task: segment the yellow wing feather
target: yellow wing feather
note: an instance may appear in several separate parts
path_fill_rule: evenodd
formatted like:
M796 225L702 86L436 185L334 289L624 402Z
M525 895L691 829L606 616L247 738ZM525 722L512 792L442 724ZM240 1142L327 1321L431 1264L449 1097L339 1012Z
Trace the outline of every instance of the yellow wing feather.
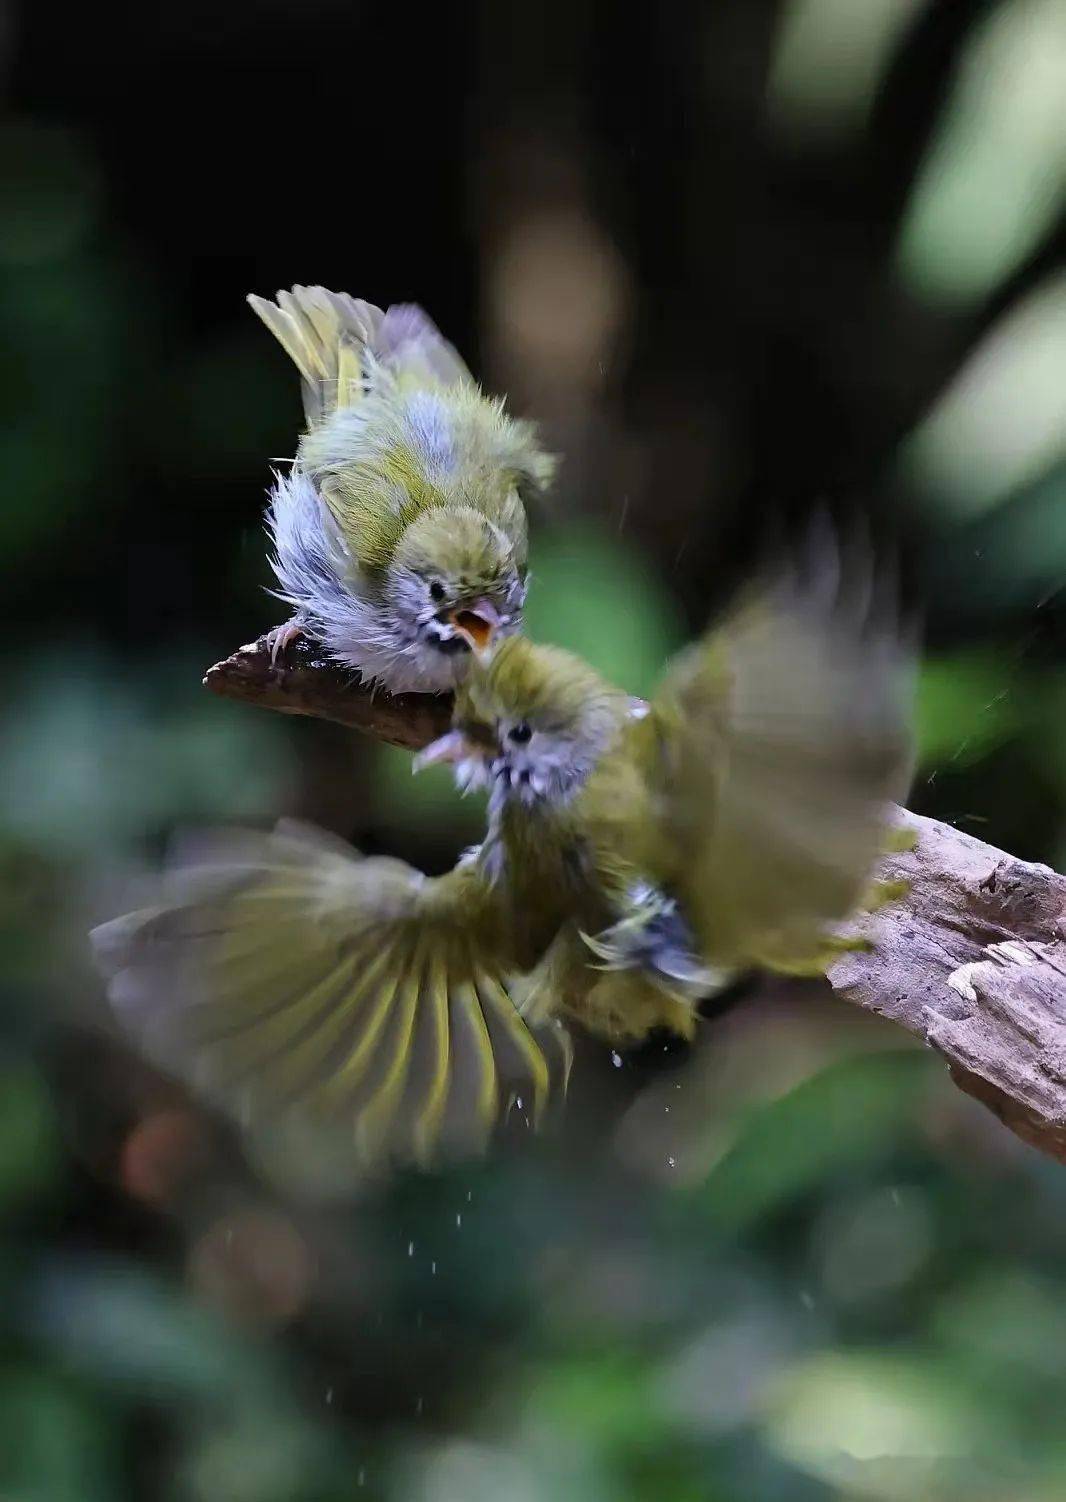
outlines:
M429 1162L436 1155L480 1149L516 1096L539 1118L552 1084L566 1084L557 1029L544 1030L552 1066L512 1001L505 924L490 889L470 862L439 880L428 880L402 863L384 858L365 859L320 833L288 825L268 836L241 835L213 843L170 873L167 903L103 926L93 936L116 1009L162 1066L185 1077L247 1123L273 1123L287 1117L349 1132L353 1154L368 1167L390 1160Z
M904 796L910 780L909 645L899 623L894 581L876 570L870 550L857 541L841 550L826 527L814 529L806 556L746 601L673 666L653 707L653 727L660 741L650 780L657 804L663 811L668 888L679 897L706 961L717 966L759 965L783 971L816 967L828 927L856 910L882 848L890 803Z
M386 315L375 305L321 287L296 285L290 291L278 291L275 302L250 293L248 303L282 345L300 373L305 416L309 425L315 424L339 407L355 403L361 394L366 370L365 352L373 346Z

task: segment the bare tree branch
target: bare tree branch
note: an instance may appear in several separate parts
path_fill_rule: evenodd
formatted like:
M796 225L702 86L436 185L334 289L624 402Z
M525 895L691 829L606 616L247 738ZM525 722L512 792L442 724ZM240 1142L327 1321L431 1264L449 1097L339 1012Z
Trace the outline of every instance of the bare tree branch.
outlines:
M329 661L317 644L302 636L287 646L273 662L267 637L261 637L208 669L203 684L216 694L285 713L331 720L387 743L409 750L419 750L449 729L452 699L447 695L410 694L394 696L380 690L371 691L358 683L354 673Z
M900 811L900 819L918 831L914 850L887 859L883 876L909 882L909 895L863 920L858 929L872 947L845 955L829 972L830 985L844 999L899 1024L943 1055L956 1085L988 1106L1016 1135L1063 1162L1066 1157L1066 879L1044 866L1026 863L949 826ZM348 672L326 661L313 643L299 639L273 664L265 637L210 668L203 682L217 694L285 712L333 720L396 746L418 750L448 728L451 703L448 696L374 694L359 686Z
M1066 912L1066 879L1045 866L1022 861L938 821L900 813L919 835L914 851L888 859L884 875L910 883L908 897L864 919L858 929L873 947L845 956L830 969L829 982L839 995L906 1028L944 1056L956 1084L988 1107L1022 1139L1066 1162L1066 944L1062 918Z

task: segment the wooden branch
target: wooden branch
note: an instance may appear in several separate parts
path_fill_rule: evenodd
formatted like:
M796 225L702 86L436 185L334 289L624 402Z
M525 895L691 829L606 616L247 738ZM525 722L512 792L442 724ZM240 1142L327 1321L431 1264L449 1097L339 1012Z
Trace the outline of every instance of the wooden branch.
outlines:
M910 883L908 897L865 918L856 928L873 947L843 956L829 971L830 985L844 998L899 1024L944 1056L955 1084L990 1108L1017 1136L1066 1163L1066 879L1046 866L1024 862L948 825L902 812L899 818L919 834L914 851L887 859L883 875Z
M410 694L394 696L380 690L372 691L357 683L354 673L327 660L317 643L299 636L279 654L276 664L272 659L268 639L264 636L211 667L203 678L204 685L216 694L285 713L331 720L395 746L412 750L421 749L449 729L452 698L448 695Z
M955 1084L990 1108L1017 1136L1066 1163L1066 879L1044 866L1025 863L949 826L900 811L900 820L918 831L914 850L885 860L884 876L909 882L909 896L864 919L856 928L870 943L870 949L847 954L830 969L829 984L844 999L899 1024L943 1055ZM418 750L447 729L451 705L449 696L393 695L362 689L347 672L326 661L314 644L302 639L289 646L274 666L264 637L210 669L203 682L217 694L285 712L333 720L397 746Z

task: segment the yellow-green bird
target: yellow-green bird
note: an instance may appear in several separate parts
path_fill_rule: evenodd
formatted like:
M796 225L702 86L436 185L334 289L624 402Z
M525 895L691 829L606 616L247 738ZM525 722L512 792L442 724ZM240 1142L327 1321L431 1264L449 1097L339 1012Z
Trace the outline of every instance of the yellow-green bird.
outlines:
M487 836L449 875L433 880L387 857L362 860L339 840L299 827L214 839L177 858L156 906L103 926L93 934L116 1008L165 1067L182 1073L243 1119L312 1121L347 1135L355 1158L369 1166L479 1147L516 1097L535 1119L568 1070L568 1022L616 1045L635 1042L660 1025L691 1036L698 1002L740 969L816 972L835 951L834 928L864 903L884 837L888 802L904 793L909 773L906 648L891 599L860 549L842 563L831 539L822 538L804 563L749 594L713 631L672 665L651 705L638 704L569 653L512 636L474 664L457 697L454 728L422 757L453 762L460 785L488 788Z
M275 653L301 630L317 638L334 658L393 692L448 690L459 681L468 666L470 649L519 629L525 594L527 525L524 502L548 486L554 462L540 450L532 425L509 418L501 401L485 397L462 360L422 310L410 304L381 308L321 287L296 286L271 301L252 295L248 300L299 369L307 425L291 470L276 474L267 515L280 596L296 611L291 621L272 635Z
M458 692L455 729L424 756L455 760L461 783L490 785L490 829L501 830L499 880L554 938L531 975L511 987L527 1021L567 1018L611 1043L633 1043L659 1025L690 1036L695 1022L694 1003L754 967L791 974L820 974L842 945L835 930L861 906L893 894L870 886L873 867L886 845L890 805L906 793L911 768L909 633L900 627L893 582L858 541L841 551L826 524L816 524L802 555L748 592L726 618L670 666L652 703L640 706L603 683L590 691L587 665L519 638L502 643ZM534 809L542 810L537 837L560 846L552 859L541 846L532 860L523 845ZM537 864L572 873L565 899L542 883ZM591 726L586 704L599 705Z

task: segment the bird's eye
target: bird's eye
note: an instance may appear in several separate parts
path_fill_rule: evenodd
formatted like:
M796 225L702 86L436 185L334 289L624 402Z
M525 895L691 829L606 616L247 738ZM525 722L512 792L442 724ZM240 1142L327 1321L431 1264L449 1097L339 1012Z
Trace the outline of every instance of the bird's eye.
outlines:
M526 722L519 722L512 727L508 732L510 740L518 744L523 744L529 742L531 738L532 732L531 726Z
M432 580L429 585L429 592L431 597L434 601L439 602L443 600L445 596L445 589L442 583L438 580Z

